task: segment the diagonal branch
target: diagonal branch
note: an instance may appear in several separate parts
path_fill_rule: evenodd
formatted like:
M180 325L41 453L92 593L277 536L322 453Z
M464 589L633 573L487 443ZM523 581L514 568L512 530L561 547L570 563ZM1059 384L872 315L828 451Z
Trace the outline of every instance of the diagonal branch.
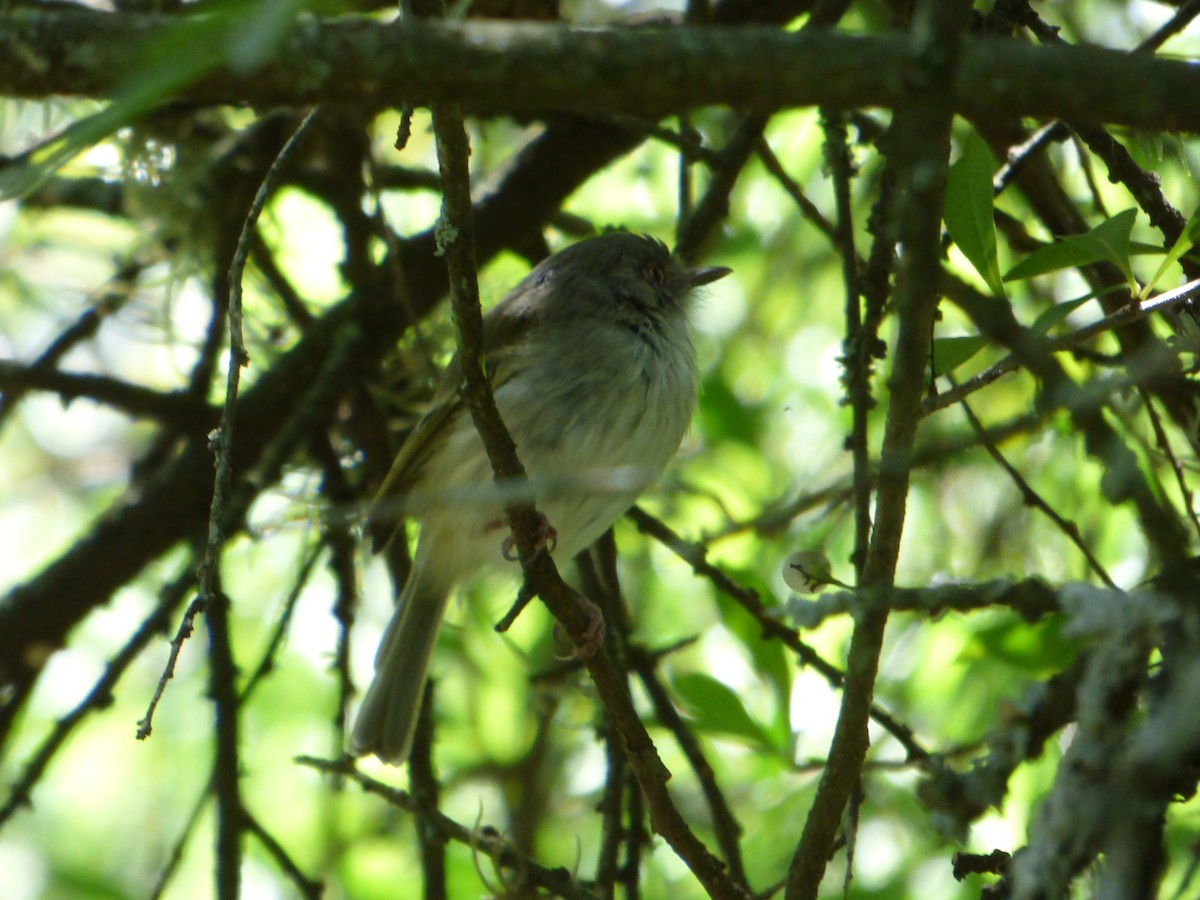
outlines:
M482 440L497 479L522 480L526 477L513 440L500 417L483 365L483 328L475 266L474 226L472 221L467 160L469 151L460 108L452 104L436 104L432 111L443 189L443 205L438 230L452 288L451 299L460 337L460 362L464 377L462 396ZM605 652L591 652L584 660L592 679L611 716L626 757L644 795L656 832L663 836L713 898L739 898L746 894L731 881L723 865L698 838L671 799L666 785L669 774L633 707L623 675ZM518 549L525 577L579 648L592 643L593 620L561 578L550 555L539 548L540 524L532 502L506 502L505 509Z

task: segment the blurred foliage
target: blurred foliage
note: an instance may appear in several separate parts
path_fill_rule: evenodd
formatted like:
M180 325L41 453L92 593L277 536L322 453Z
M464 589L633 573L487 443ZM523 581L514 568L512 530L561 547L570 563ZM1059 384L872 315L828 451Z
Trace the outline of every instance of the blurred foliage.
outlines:
M302 3L250 5L184 29L148 60L147 76L111 105L3 101L0 150L13 155L38 147L1 187L23 199L0 206L0 357L29 364L87 309L108 310L95 334L57 361L62 372L98 374L159 392L185 391L207 338L222 221L246 210L226 207L233 146L260 118L239 108L147 115L218 58L248 66L269 55ZM821 549L839 580L853 583L854 528L842 367L845 285L836 247L757 158L745 167L705 259L736 273L708 289L695 314L703 379L698 415L676 463L641 505L707 550L707 560L774 609L788 599L781 564L794 549ZM149 897L179 851L161 896L197 898L212 891L211 722L204 637L187 641L147 742L133 738L166 661L169 634L156 637L121 678L107 706L83 718L34 787L30 805L0 827L0 892L9 900ZM437 654L436 760L443 813L467 827L493 825L539 862L591 878L601 833L596 811L607 772L589 682L565 667L550 617L535 603L503 637L491 629L513 600L512 580L493 576L468 587L452 606ZM653 652L684 643L658 660L662 677L742 827L741 846L750 884L764 891L785 874L833 734L840 693L667 549L622 521L614 529L634 641ZM340 755L336 578L324 551L298 595L284 640L242 710L242 781L246 805L307 877L324 882L327 897L422 897L419 852L409 816L291 760ZM1101 317L1099 301L1076 267L1104 259L1136 285L1174 286L1196 231L1195 141L1170 135L1117 135L1191 222L1182 241L1168 248L1122 185L1108 182L1076 139L1050 144L1044 157L1091 230L1056 242L1017 190L991 198L992 154L970 125L957 122L947 210L948 269L980 290L1007 298L1019 322L1052 338ZM122 497L136 497L146 456L174 452L156 444L158 425L91 400L34 389L19 398L0 434L0 584L18 586L67 551ZM1009 609L894 617L881 664L875 699L951 765L965 768L1033 686L1066 668L1087 645L1054 617L1031 625ZM1053 583L1096 579L1068 533L1027 502L953 403L923 420L897 583L914 586L1036 574ZM953 880L952 853L1018 849L1071 735L1065 730L1015 773L1004 801L957 836L919 799L917 773L894 738L873 725L849 898L976 898L992 876ZM224 557L223 588L232 599L233 650L244 679L260 665L300 569L331 521L361 522L362 502L338 506L318 496L319 468L298 448L279 480L263 489ZM245 284L250 386L298 341L304 327L280 296L286 284L314 317L351 291L344 213L308 185L291 183L270 199ZM1153 555L1131 510L1104 498L1103 472L1063 413L1053 413L1002 441L1001 452L1048 506L1070 522L1116 584L1129 589L1155 573ZM57 721L76 705L192 558L180 548L158 559L79 626L48 660L0 758L4 782L13 783ZM650 139L583 183L544 233L550 250L610 224L671 239L680 210L679 149ZM401 241L434 225L438 212L435 147L421 109L402 154L392 150L400 113L384 113L369 123L371 193L356 200L381 230L368 243L375 263L388 257L384 231ZM422 322L370 389L404 427L454 340L444 305ZM773 116L764 137L790 178L831 222L836 214L818 113L802 109ZM1068 40L1131 47L1171 13L1153 2L1094 2L1042 9ZM1113 391L1105 418L1137 450L1145 474L1174 509L1187 505L1140 396L1128 387ZM935 371L963 383L1007 356L946 303L931 356ZM360 604L351 637L351 672L364 685L393 594L383 564L361 549ZM636 682L633 696L670 771L674 802L711 847L711 814L687 759ZM481 191L538 127L501 117L472 123L473 164ZM995 427L1036 408L1038 382L1018 370L969 398L983 424ZM447 846L448 897L519 896L486 859L455 843ZM700 888L663 841L649 837L640 886L642 897L700 897ZM1174 805L1165 827L1169 865L1163 897L1186 880L1200 836L1195 798ZM242 877L246 897L292 897L297 889L261 842L248 835ZM866 140L855 144L855 243L863 253L884 160ZM1116 343L1108 333L1062 365L1083 384L1111 381ZM480 271L485 305L496 302L531 266L518 252L502 252ZM800 636L825 659L842 666L852 623L843 617ZM705 147L722 147L738 121L731 110L699 110L689 120ZM877 459L888 402L885 361L874 379L868 446ZM866 3L842 24L849 30L877 29L881 9ZM840 852L824 881L829 896L841 895L846 855ZM1196 473L1184 439L1170 433L1185 485ZM350 481L366 484L362 456L342 445ZM605 19L616 11L586 2L573 12L581 22ZM1168 44L1168 53L1195 55L1194 27ZM406 773L366 761L365 773L403 785ZM993 227L995 210L1021 225L1026 241ZM889 315L880 336L891 347L897 323ZM698 192L708 183L703 164L691 166ZM202 394L220 403L222 374ZM857 131L888 118L871 111Z

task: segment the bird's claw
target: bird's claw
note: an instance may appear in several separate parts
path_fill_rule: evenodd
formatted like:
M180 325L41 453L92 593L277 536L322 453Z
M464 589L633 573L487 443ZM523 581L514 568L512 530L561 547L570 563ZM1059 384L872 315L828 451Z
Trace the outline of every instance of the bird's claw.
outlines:
M538 512L539 534L535 550L535 554L543 549L552 554L557 547L557 532L543 513ZM520 561L520 555L516 551L516 544L515 537L510 533L502 543L501 552L505 560L512 561Z

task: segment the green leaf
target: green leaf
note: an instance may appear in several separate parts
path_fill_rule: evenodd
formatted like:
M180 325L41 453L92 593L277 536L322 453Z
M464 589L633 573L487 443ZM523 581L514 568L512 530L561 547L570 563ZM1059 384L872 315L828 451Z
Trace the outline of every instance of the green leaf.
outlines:
M1035 334L1043 335L1047 334L1053 326L1063 321L1069 314L1092 298L1090 294L1083 297L1057 304L1042 312L1035 320L1029 328Z
M1119 213L1082 235L1067 235L1057 242L1035 251L1012 267L1004 277L1005 281L1019 280L1067 268L1082 266L1101 261L1108 261L1118 266L1132 285L1133 281L1129 260L1131 255L1130 235L1137 210L1130 209Z
M791 738L790 715L790 705L792 677L783 645L780 641L767 641L760 638L748 645L755 671L772 690L775 699L773 719L767 727L771 746L781 752L788 747Z
M971 358L986 345L985 339L978 336L954 336L937 338L933 341L933 363L934 371L939 375L951 372Z
M206 15L181 17L170 29L152 41L129 48L135 62L130 75L116 93L112 102L98 113L77 120L61 132L9 163L0 174L0 200L16 198L35 188L83 150L142 117L225 63L242 73L262 63L278 48L305 1L297 0L281 3L243 5L237 0L220 0L208 6Z
M1086 252L1082 248L1063 242L1056 242L1040 248L1017 262L1004 276L1005 282L1030 278L1064 269L1086 265L1095 262L1100 258Z
M1062 617L1052 617L1033 625L1022 621L1005 621L985 625L974 632L971 640L964 648L964 657L985 659L1002 662L1016 669L1039 675L1056 672L1077 655L1079 643L1064 636Z
M769 724L763 724L771 736L772 746L779 748L787 747L791 738L790 718L789 714L792 688L792 675L788 660L788 653L780 642L762 640L762 626L738 603L719 593L716 599L722 622L732 637L749 657L756 675L760 676L773 695L775 712ZM772 591L759 577L760 573L752 566L743 567L730 564L726 572L739 584L756 592L761 597L769 597Z
M766 730L753 719L745 708L739 696L729 687L711 676L698 672L689 672L672 677L671 682L688 715L694 722L699 730L741 738L767 749L777 750Z
M1003 297L1005 292L998 265L993 203L993 176L995 161L986 143L973 130L964 142L961 157L949 168L943 218L950 236L996 296Z
M1197 237L1200 236L1200 207L1192 215L1179 236L1152 277L1144 286L1138 298L1140 302L1146 300L1155 286L1160 280L1170 266L1176 263L1193 248Z
M1130 286L1136 288L1130 264L1132 252L1130 239L1133 225L1136 218L1137 209L1131 209L1120 212L1083 235L1068 235L1063 238L1064 242L1073 243L1099 253L1098 258L1113 263L1121 270Z

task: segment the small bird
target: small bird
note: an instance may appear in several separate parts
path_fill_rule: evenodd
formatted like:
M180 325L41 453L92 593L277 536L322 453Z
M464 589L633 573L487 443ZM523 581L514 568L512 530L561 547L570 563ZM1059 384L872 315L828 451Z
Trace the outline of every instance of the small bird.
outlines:
M536 507L549 522L550 550L568 559L595 541L663 470L676 451L689 424L697 393L697 368L688 315L694 289L730 274L726 267L689 268L672 257L665 244L647 236L615 231L581 241L545 259L484 317L485 368L501 414L526 469ZM487 454L458 392L462 371L456 356L449 365L430 409L402 446L376 498L365 528L377 552L396 536L402 511L422 526L413 564L375 658L375 677L363 701L350 742L350 751L400 765L409 753L427 671L450 594L457 584L484 568L505 563L507 522Z

